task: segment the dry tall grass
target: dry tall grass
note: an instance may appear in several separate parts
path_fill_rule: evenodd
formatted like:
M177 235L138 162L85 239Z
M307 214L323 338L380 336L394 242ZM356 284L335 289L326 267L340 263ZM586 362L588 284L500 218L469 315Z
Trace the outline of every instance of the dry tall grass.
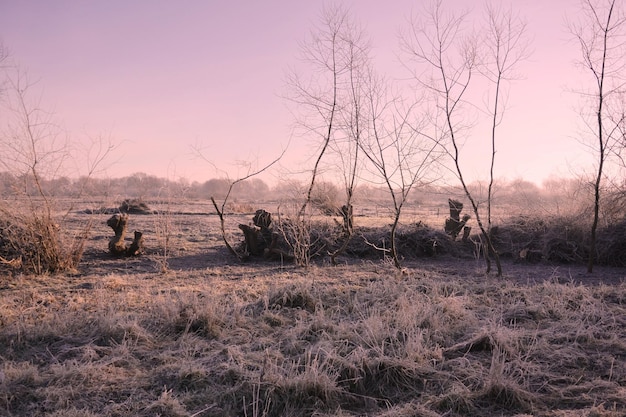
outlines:
M76 269L82 257L92 225L92 218L84 219L79 228L68 230L65 216L56 212L55 202L44 198L26 198L22 199L5 200L0 203L0 266L6 266L15 271L19 270L39 274L55 272L72 271Z
M515 415L552 416L622 416L626 410L626 284L586 286L558 282L568 277L556 274L541 284L529 286L469 274L455 277L434 268L409 269L402 275L385 264L365 263L359 265L299 270L257 265L171 272L167 274L114 273L103 276L46 277L5 280L0 291L0 416L290 416L331 415L408 416Z

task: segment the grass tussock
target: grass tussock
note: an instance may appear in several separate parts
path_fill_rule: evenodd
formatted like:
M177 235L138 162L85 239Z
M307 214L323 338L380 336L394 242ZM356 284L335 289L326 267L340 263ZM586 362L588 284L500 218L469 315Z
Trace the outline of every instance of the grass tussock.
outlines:
M75 271L80 263L92 225L91 219L86 220L79 229L67 230L64 216L53 214L53 203L46 200L40 201L5 201L0 203L0 271L4 274L12 274L23 272L39 274Z
M264 277L236 282L196 270L183 278L161 275L110 275L84 286L84 278L50 277L44 281L17 281L0 293L0 414L10 416L312 416L461 416L465 415L616 416L626 412L626 284L587 286L549 282L528 287L489 279L449 278L434 272L397 276L392 268L363 266L276 272Z

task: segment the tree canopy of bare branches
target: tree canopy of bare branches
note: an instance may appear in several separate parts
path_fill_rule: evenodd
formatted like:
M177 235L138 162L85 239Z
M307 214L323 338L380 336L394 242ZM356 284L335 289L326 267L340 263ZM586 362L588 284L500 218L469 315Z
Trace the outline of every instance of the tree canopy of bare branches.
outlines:
M611 155L620 155L624 144L626 103L624 99L626 79L623 74L626 67L626 18L622 2L614 0L583 0L580 4L580 18L576 21L568 21L570 32L580 48L580 58L578 64L590 78L592 87L579 92L584 100L584 108L581 112L581 118L586 128L585 135L594 139L583 141L590 146L589 150L595 154L596 168L593 183L594 192L593 219L590 234L590 249L587 270L592 273L596 255L596 237L601 208L602 181L606 173L606 165Z
M472 29L469 24L469 11L455 12L445 9L441 0L436 0L426 7L420 15L414 16L408 29L402 36L402 50L407 58L405 65L410 69L417 84L416 89L425 91L429 100L428 120L430 124L429 135L434 142L442 146L452 162L452 170L460 182L471 205L486 246L487 273L491 270L491 256L495 259L498 275L502 274L500 261L491 239L491 207L497 147L497 130L503 118L506 106L506 83L514 79L517 64L528 56L528 44L525 38L525 23L511 11L490 5L486 5L484 25ZM475 120L486 117L489 121L490 150L489 181L486 203L486 223L478 200L470 190L462 168L462 148L475 134ZM471 90L476 84L487 86L489 96L483 109Z

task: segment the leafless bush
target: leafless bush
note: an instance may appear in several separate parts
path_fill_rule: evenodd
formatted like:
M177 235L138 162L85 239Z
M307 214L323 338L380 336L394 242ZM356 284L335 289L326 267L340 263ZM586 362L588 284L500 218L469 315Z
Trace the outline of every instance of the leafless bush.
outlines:
M587 225L580 216L570 216L549 217L526 217L512 218L492 228L492 238L500 253L506 257L531 261L528 255L529 251L535 254L534 261L538 261L542 259L562 263L577 263L583 261L588 254L588 239L584 231Z
M2 224L0 231L0 253L2 264L36 273L56 272L75 269L81 259L85 243L93 224L90 218L76 230L65 220L72 207L60 207L53 194L44 188L44 180L58 177L72 161L74 149L70 140L64 136L62 129L55 124L50 114L43 110L38 100L33 98L32 85L19 69L11 68L5 74L6 91L0 103L0 166L13 178L11 191L4 196L13 198L0 202L0 213ZM95 151L87 162L88 178L93 174L113 148L104 138L98 138L93 141Z
M626 184L617 184L603 191L604 195L604 201L602 209L601 224L607 224L622 221L626 218Z
M149 207L147 203L141 199L133 199L130 198L123 200L119 207L119 211L123 213L136 214L152 214L153 212Z
M61 227L47 211L31 206L23 211L2 203L0 207L0 215L2 219L0 226L0 258L2 264L11 268L24 270L38 274L71 270L76 268L82 256L88 232L90 231L91 223L86 224L84 229L77 234L67 233Z
M310 265L311 259L320 253L320 235L315 231L316 227L308 210L303 213L302 211L296 212L299 208L294 208L294 210L286 214L279 212L277 225L277 229L286 243L290 247L295 265L306 267Z
M311 203L312 207L318 210L325 215L336 215L340 212L339 193L338 187L333 184L328 182L318 182L313 189L311 197Z
M626 220L621 221L602 228L598 231L598 235L596 248L597 252L597 262L600 264L623 267L626 266Z

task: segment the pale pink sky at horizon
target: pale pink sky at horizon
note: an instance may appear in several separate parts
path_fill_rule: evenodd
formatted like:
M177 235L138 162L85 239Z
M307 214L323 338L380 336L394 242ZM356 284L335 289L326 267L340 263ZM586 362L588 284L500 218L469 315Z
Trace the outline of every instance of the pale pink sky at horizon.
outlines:
M172 179L183 177L201 182L219 175L208 163L193 156L192 146L202 146L210 160L237 178L236 160L258 160L262 164L274 158L290 141L292 118L283 94L285 70L298 63L299 45L318 22L324 2L283 0L257 1L127 1L88 2L64 0L50 1L0 2L0 40L10 49L12 57L41 86L44 102L70 135L110 136L119 144L114 163L105 175L117 177L139 172ZM514 8L527 22L533 55L517 70L525 78L513 84L498 146L495 176L511 180L519 178L539 183L550 176L567 176L591 167L590 155L576 139L579 97L566 91L588 81L573 64L579 51L566 30L565 17L577 14L579 0L531 0L513 3ZM419 10L424 2L412 0L374 1L340 1L364 27L371 38L379 70L395 76L402 74L397 69L398 32L413 10ZM487 177L486 151L478 145L467 145L463 159L469 178L480 179ZM308 148L301 137L292 137L283 166L302 166ZM470 0L444 0L445 7L483 9L485 2Z

